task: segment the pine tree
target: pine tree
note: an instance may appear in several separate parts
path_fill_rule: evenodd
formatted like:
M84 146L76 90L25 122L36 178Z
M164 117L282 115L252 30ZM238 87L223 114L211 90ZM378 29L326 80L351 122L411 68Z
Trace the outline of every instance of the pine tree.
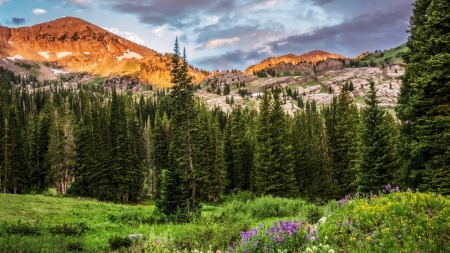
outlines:
M154 196L157 200L160 196L161 184L162 179L161 174L163 170L168 169L169 158L170 136L170 125L166 114L164 113L163 117L157 116L155 122L154 127L152 130L152 148L153 152L151 157L154 168L154 173L153 177L156 182L151 184L155 187L153 191L154 192Z
M254 159L254 170L253 174L255 182L254 189L257 195L261 195L270 194L274 196L291 197L297 196L298 192L296 185L293 165L292 148L289 142L289 131L286 116L282 107L279 88L274 91L274 98L272 103L270 95L266 89L262 98L256 133L256 147Z
M404 171L406 186L446 194L450 193L450 154L448 145L449 141L450 123L450 101L448 97L450 90L450 71L448 67L450 60L450 43L449 39L450 32L449 28L450 18L450 3L445 0L417 0L414 5L413 14L410 20L410 34L407 44L409 51L404 54L406 68L397 108L398 118L402 121L401 133L406 144L407 164Z
M166 180L168 181L164 183L161 198L158 204L158 209L167 214L172 215L174 211L179 212L185 217L189 217L199 210L198 194L199 196L197 173L194 160L195 152L195 142L194 138L197 128L195 120L197 115L197 111L193 95L193 88L191 82L191 77L188 73L188 64L185 52L181 58L178 43L176 39L172 59L171 82L175 85L170 95L172 99L172 117L173 133L169 150L169 163ZM166 196L173 194L179 198L173 200L174 196ZM175 202L176 208L172 206ZM177 194L172 193L177 191Z
M374 83L371 79L369 82L370 88L366 95L365 101L367 106L361 110L360 116L360 127L359 131L360 135L358 149L358 158L356 164L358 191L366 193L372 192L375 193L380 190L386 185L392 182L394 174L398 166L396 150L393 139L395 139L395 126L390 115L385 111L378 107L377 91Z
M337 181L336 198L340 197L356 190L356 174L354 164L356 157L357 135L358 117L358 111L348 91L344 86L338 97L333 99L332 104L324 112L330 159L335 177Z

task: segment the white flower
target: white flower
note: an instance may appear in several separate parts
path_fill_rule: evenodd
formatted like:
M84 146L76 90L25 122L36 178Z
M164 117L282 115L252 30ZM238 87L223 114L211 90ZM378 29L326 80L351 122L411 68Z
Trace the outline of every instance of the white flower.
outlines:
M331 249L327 252L330 253L334 253L336 252L332 249Z

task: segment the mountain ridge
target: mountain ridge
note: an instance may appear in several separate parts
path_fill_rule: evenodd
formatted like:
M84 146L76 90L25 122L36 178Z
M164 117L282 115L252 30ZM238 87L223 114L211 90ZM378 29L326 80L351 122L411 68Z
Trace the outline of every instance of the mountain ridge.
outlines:
M297 65L300 63L307 63L311 62L312 64L316 64L317 62L322 61L329 59L346 59L347 57L337 54L335 54L319 50L314 50L312 51L303 53L299 55L292 54L288 54L276 57L271 57L264 60L247 68L243 73L249 74L269 68L274 67L279 64L286 64Z
M130 41L82 19L71 17L64 17L55 20L27 27L12 28L0 26L0 57L5 57L11 60L24 59L42 62L50 62L71 71L85 71L103 77L114 75L122 76L127 75L135 76L147 83L160 87L170 87L171 54L162 54ZM190 72L196 82L203 79L205 75L201 72L191 68Z

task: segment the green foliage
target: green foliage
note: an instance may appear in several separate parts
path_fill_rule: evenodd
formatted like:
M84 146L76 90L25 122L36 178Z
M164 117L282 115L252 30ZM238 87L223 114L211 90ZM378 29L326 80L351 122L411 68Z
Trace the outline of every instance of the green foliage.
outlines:
M108 239L108 243L111 249L113 250L117 250L130 247L132 245L132 241L130 238L126 237L115 236Z
M89 230L89 228L85 223L67 224L65 223L61 225L57 225L49 227L49 231L53 234L56 234L68 236L81 235L85 233L85 232Z
M327 243L340 246L340 248L348 252L446 252L450 249L447 242L449 233L448 218L449 212L447 207L450 203L448 198L438 195L421 193L399 192L366 199L358 198L352 200L330 216L324 226L319 229L320 238L328 238Z
M450 109L446 97L449 91L450 72L448 66L450 59L449 29L448 29L450 5L448 1L438 0L419 0L414 4L413 15L410 21L411 27L407 46L411 49L403 55L406 67L397 107L398 118L403 122L401 128L403 139L406 144L404 152L407 159L407 163L403 171L404 180L408 187L418 188L427 191L433 191L445 194L450 194L450 182L448 175L450 175L450 162L448 142L450 117L448 116Z
M388 183L391 183L399 165L396 147L398 138L398 132L394 121L392 117L389 113L378 107L378 101L374 82L369 79L370 89L366 95L365 101L367 106L361 110L360 125L359 133L360 133L358 149L358 158L356 164L358 191L365 193L376 192Z
M254 157L254 168L251 176L253 185L252 189L258 195L265 195L269 194L276 196L292 197L296 195L298 191L295 185L295 178L292 160L292 146L287 142L289 135L286 116L281 105L281 100L279 96L280 92L277 88L274 94L274 98L272 102L271 96L267 90L265 90L262 99L256 127L256 132L255 137L256 141L256 145Z

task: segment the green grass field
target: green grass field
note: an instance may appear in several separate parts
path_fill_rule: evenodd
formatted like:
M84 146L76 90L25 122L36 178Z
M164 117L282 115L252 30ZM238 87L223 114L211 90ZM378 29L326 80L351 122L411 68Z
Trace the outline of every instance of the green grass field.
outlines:
M399 46L398 47L383 51L383 52L376 53L370 53L360 60L361 63L365 63L369 64L372 60L373 61L378 65L376 66L380 66L383 61L386 66L386 62L385 59L389 59L388 64L403 64L402 54L408 51L409 50L406 46L406 44L403 44ZM381 57L381 53L384 55L382 56Z
M101 202L93 200L37 195L18 195L0 194L0 252L137 252L170 253L175 252L192 253L197 252L214 253L218 250L233 252L327 252L450 252L450 199L444 196L428 193L403 192L392 189L378 195L350 195L338 202L334 201L318 206L301 199L288 199L269 197L256 198L246 191L233 197L227 196L222 204L204 204L202 216L187 224L173 224L167 221L161 224L151 219L156 216L153 201L144 201L142 205L127 205ZM142 234L145 238L133 241L124 239L129 234ZM319 220L327 219L322 223L314 224Z

